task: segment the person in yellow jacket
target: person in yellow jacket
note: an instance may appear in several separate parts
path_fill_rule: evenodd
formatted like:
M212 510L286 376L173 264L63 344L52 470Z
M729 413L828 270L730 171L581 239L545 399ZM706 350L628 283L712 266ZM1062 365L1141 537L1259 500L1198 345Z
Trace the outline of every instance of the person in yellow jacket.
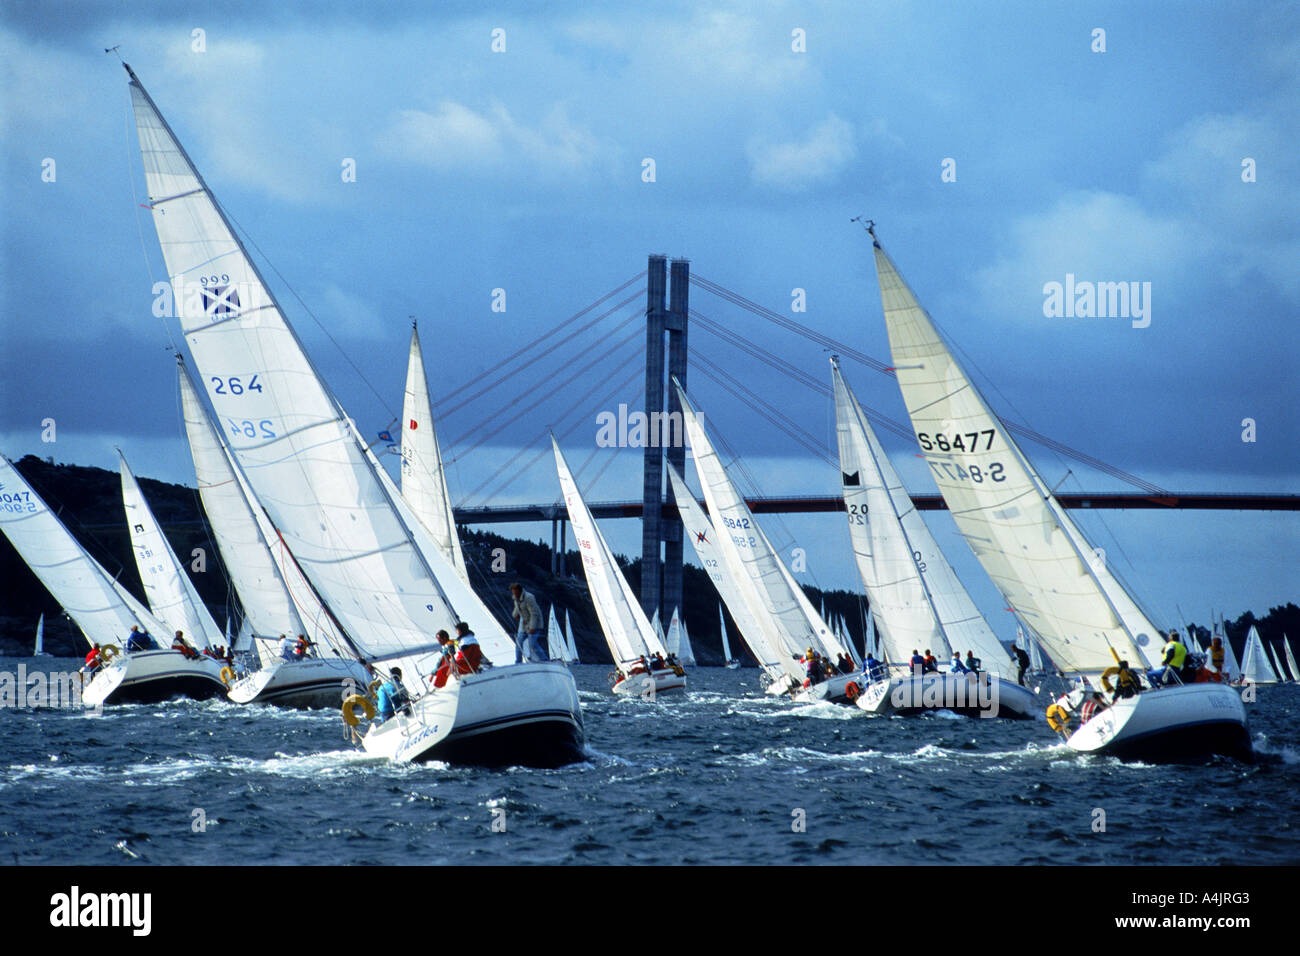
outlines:
M1176 683L1171 674L1180 674L1187 660L1188 648L1181 642L1178 632L1170 630L1169 639L1163 649L1162 663L1164 666L1150 675L1153 685Z

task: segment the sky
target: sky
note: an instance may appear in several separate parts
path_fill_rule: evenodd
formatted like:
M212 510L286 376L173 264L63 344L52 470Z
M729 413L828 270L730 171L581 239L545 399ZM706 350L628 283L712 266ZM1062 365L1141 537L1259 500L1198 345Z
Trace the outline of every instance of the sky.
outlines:
M597 413L640 404L638 299L469 402L463 385L643 270L651 252L690 258L692 272L886 363L890 359L868 240L852 217L873 218L885 248L1001 414L1167 489L1190 492L1296 492L1300 159L1294 151L1300 105L1300 8L1288 3L681 3L584 5L355 3L18 2L0 7L0 333L0 452L114 468L120 444L137 474L193 485L170 349L177 328L152 314L154 283L166 275L148 212L125 75L111 47L131 64L240 230L329 385L365 433L375 434L399 415L411 317L418 319L455 503L553 502L560 494L543 435L554 425L590 501L640 498L639 452L595 448ZM1080 524L1165 626L1295 601L1300 539L1296 513L1107 511L1081 515ZM747 465L749 494L836 494L838 474L693 365L687 384L712 429ZM689 346L780 408L834 454L832 401L780 375L695 324ZM783 553L804 549L807 584L858 588L842 516L788 517L763 523ZM691 307L829 386L828 351L692 285ZM1150 323L1138 329L1129 318L1046 316L1044 285L1074 281L1150 283ZM926 519L1000 637L1010 616L945 513ZM1047 482L1064 490L1132 490L1122 482L1025 442ZM907 416L893 379L846 359L843 371L862 402L901 422ZM882 430L882 441L911 491L934 492L914 445ZM639 524L612 520L603 529L617 551L639 552ZM549 539L545 525L496 527L495 531Z

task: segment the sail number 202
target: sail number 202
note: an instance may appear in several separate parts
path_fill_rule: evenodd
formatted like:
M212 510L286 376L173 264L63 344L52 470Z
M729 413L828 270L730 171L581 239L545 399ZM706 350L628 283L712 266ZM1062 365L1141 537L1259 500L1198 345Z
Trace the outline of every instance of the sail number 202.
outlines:
M937 433L932 436L926 433L917 433L918 440L924 451L958 451L972 453L981 450L978 443L987 435L987 443L983 451L991 450L995 432L994 428L981 431L966 433L957 433L951 438L944 434Z

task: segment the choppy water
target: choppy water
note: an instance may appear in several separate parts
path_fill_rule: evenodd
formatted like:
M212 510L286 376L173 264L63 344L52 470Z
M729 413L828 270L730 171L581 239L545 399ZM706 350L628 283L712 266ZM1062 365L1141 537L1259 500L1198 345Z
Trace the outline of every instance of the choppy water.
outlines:
M305 712L213 702L114 707L97 717L68 711L0 709L0 864L636 863L1023 864L1030 863L1271 864L1300 862L1300 690L1294 684L1263 688L1248 710L1259 761L1251 766L1224 759L1204 766L1148 766L1074 755L1058 745L1043 721L974 720L941 714L915 718L875 718L836 704L797 705L761 696L755 670L693 669L687 697L617 701L605 690L603 665L577 667L590 759L560 770L488 770L440 765L395 766L347 747L337 712ZM1098 809L1105 811L1105 832L1093 832ZM0 659L0 670L15 671L17 659ZM802 810L806 830L793 831ZM200 809L207 828L195 833ZM73 669L79 661L44 665Z

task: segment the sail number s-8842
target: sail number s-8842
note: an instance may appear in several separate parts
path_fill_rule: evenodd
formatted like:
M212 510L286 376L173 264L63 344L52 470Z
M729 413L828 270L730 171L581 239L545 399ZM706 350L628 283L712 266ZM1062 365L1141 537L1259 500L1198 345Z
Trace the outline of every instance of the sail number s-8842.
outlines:
M995 428L969 433L957 433L950 437L941 433L931 434L917 432L918 442L925 451L940 451L945 452L954 451L970 453L991 450ZM982 450L979 445L986 435L987 442Z

